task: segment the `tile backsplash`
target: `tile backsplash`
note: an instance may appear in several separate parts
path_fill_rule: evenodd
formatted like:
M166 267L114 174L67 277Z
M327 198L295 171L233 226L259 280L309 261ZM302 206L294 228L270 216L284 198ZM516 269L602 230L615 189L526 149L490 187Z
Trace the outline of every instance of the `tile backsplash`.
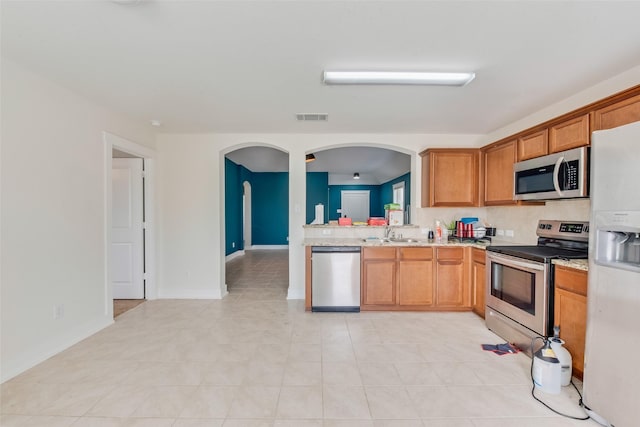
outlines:
M503 242L518 244L537 244L536 227L538 220L543 219L555 220L588 221L590 217L590 199L572 199L565 200L547 201L545 205L525 206L508 206L465 208L419 208L417 214L416 223L423 227L433 227L436 220L448 222L463 217L477 217L482 221L505 232L512 231L514 236L498 236L494 239Z
M524 244L533 244L537 243L536 228L537 223L539 219L558 220L581 221L589 221L590 215L590 199L571 199L567 200L547 201L545 205L537 206L486 207L487 213L487 219L491 224L499 230L513 230L513 237L498 237L501 239L515 243Z

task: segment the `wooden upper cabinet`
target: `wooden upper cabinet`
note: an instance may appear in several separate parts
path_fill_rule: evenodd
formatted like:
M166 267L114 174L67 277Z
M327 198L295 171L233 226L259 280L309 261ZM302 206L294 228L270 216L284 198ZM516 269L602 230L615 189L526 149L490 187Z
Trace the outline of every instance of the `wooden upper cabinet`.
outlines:
M518 138L517 147L517 160L520 161L542 156L548 154L548 130L544 128L544 130L533 133Z
M421 153L422 159L422 207L463 206L479 206L479 149L430 149Z
M636 95L613 104L602 108L596 109L593 115L593 130L602 130L616 127L631 123L636 121L640 121L640 95Z
M488 147L483 150L484 166L484 205L511 205L516 203L513 197L514 190L513 185L513 165L516 160L516 150L517 140L514 140Z
M590 141L590 134L589 113L560 123L549 128L549 152L553 153L589 145Z

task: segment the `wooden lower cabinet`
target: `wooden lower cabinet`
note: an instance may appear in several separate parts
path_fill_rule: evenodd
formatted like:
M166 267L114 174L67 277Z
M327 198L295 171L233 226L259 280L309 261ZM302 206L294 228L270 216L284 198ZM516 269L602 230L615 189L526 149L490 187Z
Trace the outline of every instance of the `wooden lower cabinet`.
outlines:
M482 249L472 248L472 258L471 281L473 299L472 304L472 308L474 312L484 318L485 314L486 284L486 251Z
M560 327L560 336L565 342L565 346L572 355L573 375L581 379L583 378L587 309L587 272L562 266L556 266L554 280L555 284L554 301L554 324Z
M468 305L468 291L466 296L464 291L468 286L468 282L466 273L464 252L465 248L461 247L449 248L438 247L436 250L437 254L436 263L436 305L440 307L461 307Z
M415 248L409 247L399 249L398 272L398 303L402 306L429 306L433 305L433 248Z
M438 310L467 311L471 309L470 287L468 270L471 247L444 248L440 247L364 247L362 266L363 275L361 305L361 310Z
M397 275L396 248L386 247L364 247L362 250L362 285L361 306L392 306L397 304L397 294L396 277Z

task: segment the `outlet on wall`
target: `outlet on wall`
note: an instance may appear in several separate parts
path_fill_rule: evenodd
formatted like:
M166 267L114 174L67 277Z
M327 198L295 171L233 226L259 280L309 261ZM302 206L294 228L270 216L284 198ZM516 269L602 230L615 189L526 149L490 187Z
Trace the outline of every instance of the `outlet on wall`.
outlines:
M514 231L512 230L505 230L505 236L508 237L514 237Z
M496 235L499 236L504 236L504 230L502 229L497 229L496 231Z
M329 235L331 234L331 230L329 229L323 229L322 232L323 235Z

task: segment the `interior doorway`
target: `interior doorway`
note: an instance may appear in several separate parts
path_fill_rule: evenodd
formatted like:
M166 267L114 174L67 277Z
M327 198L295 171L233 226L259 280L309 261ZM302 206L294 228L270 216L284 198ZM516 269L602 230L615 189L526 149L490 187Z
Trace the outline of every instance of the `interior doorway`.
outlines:
M154 207L154 165L155 151L141 145L103 131L105 183L105 223L105 248L104 312L106 316L114 317L114 297L132 298L131 296L118 294L117 286L113 282L127 282L129 279L127 271L132 273L132 269L122 267L121 261L130 259L127 253L131 247L127 244L122 244L119 252L113 250L113 245L119 243L119 236L115 236L113 230L125 224L131 224L132 209L138 211L142 219L136 227L136 235L140 238L142 250L141 261L141 274L143 282L142 294L133 295L136 300L155 299L157 294L155 283L155 241L154 226L155 222ZM142 194L136 197L137 202L132 204L130 199L133 189L134 175L138 175L141 183L138 189ZM118 169L117 165L122 161L128 161L141 165L142 172L137 168ZM130 209L119 210L117 209L130 204ZM114 198L114 187L122 187L116 189L116 194ZM123 304L132 307L134 303ZM122 194L118 194L118 190L123 190ZM120 271L114 271L115 267Z
M112 222L111 235L112 239L111 250L112 261L111 266L111 275L113 296L114 300L131 300L144 299L145 295L144 280L144 207L143 192L144 184L144 159L128 155L124 158L118 150L114 150L112 164Z

